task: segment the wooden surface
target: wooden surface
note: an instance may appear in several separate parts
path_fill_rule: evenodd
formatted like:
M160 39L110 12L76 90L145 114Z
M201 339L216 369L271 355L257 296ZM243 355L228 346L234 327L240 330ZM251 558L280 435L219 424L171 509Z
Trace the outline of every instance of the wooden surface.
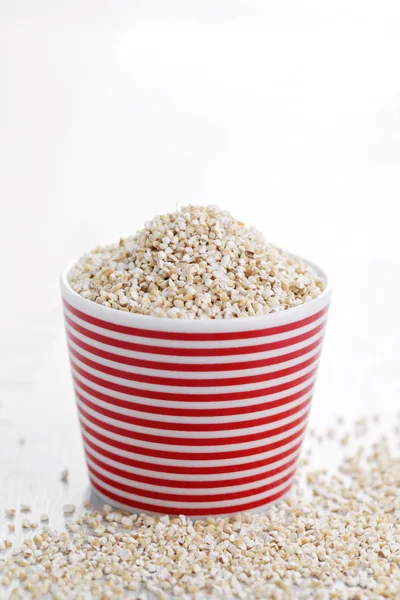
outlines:
M290 3L290 11L257 1L245 16L239 2L221 3L217 12L205 3L202 15L176 2L170 15L160 3L134 11L127 2L112 14L104 2L88 4L87 15L78 2L70 3L68 16L39 1L33 23L30 3L20 3L20 13L5 2L1 7L0 76L6 91L0 95L1 155L0 199L0 540L7 532L3 509L32 504L32 521L47 512L55 528L63 526L62 506L66 503L80 504L90 496L69 372L57 277L66 263L95 244L115 240L138 229L146 218L188 202L219 203L247 222L256 224L271 240L322 265L334 278L335 290L310 423L325 432L339 414L350 420L364 414L381 414L384 429L392 426L395 413L400 411L400 260L398 224L400 219L400 82L395 76L400 48L396 2L373 8L352 0L330 6ZM319 453L322 463L333 464L340 456L335 442L322 443ZM69 484L60 482L60 472L69 469ZM22 537L18 515L13 540Z

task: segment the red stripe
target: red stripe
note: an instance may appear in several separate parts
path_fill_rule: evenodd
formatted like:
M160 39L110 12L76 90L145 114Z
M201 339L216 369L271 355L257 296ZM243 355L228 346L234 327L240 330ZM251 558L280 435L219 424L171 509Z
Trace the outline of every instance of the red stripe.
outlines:
M126 380L155 385L196 388L201 387L223 387L252 384L282 378L298 372L315 363L320 355L320 351L310 358L293 366L280 370L249 376L219 379L191 379L158 377L120 370L96 362L82 355L69 344L68 345L70 353L83 364L101 373Z
M204 514L204 512L215 515L227 514L231 512L242 512L251 510L261 506L269 504L285 495L291 489L292 482L282 490L261 500L229 507L206 509L183 509L178 505L175 507L168 507L146 503L131 501L117 494L107 491L100 485L96 483L89 477L92 485L99 493L104 495L106 498L133 508L150 512L174 514L178 515L183 513L187 516L195 516Z
M164 465L145 462L123 456L102 448L87 438L86 432L97 440L109 445L114 446L116 451L122 446L130 447L110 440L92 430L81 422L82 434L86 444L101 455L111 460L127 466L144 470L150 472L165 473L181 475L198 475L219 474L223 475L229 473L238 472L265 467L274 464L292 456L300 450L302 439L293 447L277 455L248 463L233 464L235 465L190 467L170 465Z
M130 387L126 386L99 378L92 374L87 372L72 362L73 369L87 380L100 386L114 391L132 396L169 401L192 402L208 402L225 401L242 400L261 397L283 392L307 381L317 372L317 366L305 374L288 382L265 388L254 390L216 394L217 393L196 394L163 392Z
M226 492L218 494L202 495L198 494L188 495L180 493L176 494L148 490L119 482L109 478L98 472L97 469L88 465L89 472L94 475L104 483L121 491L133 494L153 500L158 500L170 502L180 502L182 501L190 503L215 502L234 500L242 498L247 498L257 494L269 491L289 481L294 476L294 470L275 482L267 484L248 490L228 493Z
M189 453L183 449L180 451L170 451L154 449L150 449L134 445L135 438L132 436L132 443L124 443L110 438L92 430L80 419L83 428L97 439L122 450L145 456L167 459L187 460L192 461L198 460L209 461L248 457L254 456L280 448L301 437L305 430L305 425L300 430L285 438L262 446L242 450L211 452L213 453L201 452ZM126 437L126 431L122 429L108 425L89 415L81 408L80 412L92 425L96 425L106 433L109 432Z
M80 402L96 413L115 420L132 425L160 430L189 432L200 431L206 432L211 431L228 431L261 426L283 420L299 412L309 405L311 397L306 398L304 402L288 410L261 418L257 419L237 422L221 423L175 423L150 420L140 418L115 412L96 405L77 392L76 393ZM135 438L151 442L187 445L187 440L182 440L182 438L170 438L157 435L144 434L134 431ZM228 438L222 438L227 441L218 440L218 444L224 444L237 443L260 439L265 436L268 432L262 432L258 434ZM279 435L288 429L288 425L285 425L269 431L269 436ZM210 442L198 439L190 439L190 445L210 445ZM134 432L129 432L131 436Z
M303 327L313 322L323 316L328 311L328 306L316 313L304 319L279 326L249 331L206 333L179 333L167 331L157 331L130 327L116 324L93 317L80 311L68 303L64 299L64 304L69 311L80 319L97 327L123 334L152 339L167 340L194 341L221 341L249 339L280 334Z
M313 329L303 334L279 341L250 346L223 348L184 348L160 347L129 342L101 335L85 328L72 321L65 313L65 320L74 330L88 338L92 339L100 343L127 350L145 353L173 356L184 356L201 357L242 355L269 351L288 347L300 343L309 339L323 330L325 326L325 321Z
M311 392L314 386L314 382L295 393L281 398L280 399L259 404L245 406L209 409L174 408L154 406L116 398L105 394L88 386L73 375L75 386L75 392L77 393L77 387L92 396L112 406L116 406L144 413L175 416L194 417L213 417L239 415L252 413L277 408L288 404Z
M246 361L246 362L206 364L176 363L152 361L123 356L102 350L94 346L87 344L75 336L67 329L67 336L74 344L87 352L104 359L118 363L141 368L166 371L195 372L219 372L249 369L255 369L280 364L303 356L317 348L322 343L322 337L311 344L296 351L281 355L260 360Z
M262 480L270 478L294 466L298 460L298 456L296 456L286 463L276 468L256 475L234 479L211 481L194 481L162 479L132 473L115 467L103 462L99 459L86 447L85 450L87 456L91 461L111 474L129 479L141 483L166 487L169 486L176 488L204 489L205 488L209 489L225 487L230 487L238 485L244 485L250 483L256 483ZM92 443L86 440L87 445L94 449Z

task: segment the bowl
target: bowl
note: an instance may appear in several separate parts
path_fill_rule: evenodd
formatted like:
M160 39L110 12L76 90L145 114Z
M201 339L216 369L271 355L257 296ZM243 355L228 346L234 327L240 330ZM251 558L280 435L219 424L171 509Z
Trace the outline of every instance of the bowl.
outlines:
M317 298L295 308L267 315L225 320L189 320L152 317L125 312L102 306L83 298L70 288L67 278L71 265L62 273L61 282L65 324L75 393L89 477L95 492L107 503L129 511L198 517L258 511L286 495L292 486L310 409L332 290L326 275L317 267L306 261L327 282L324 290Z

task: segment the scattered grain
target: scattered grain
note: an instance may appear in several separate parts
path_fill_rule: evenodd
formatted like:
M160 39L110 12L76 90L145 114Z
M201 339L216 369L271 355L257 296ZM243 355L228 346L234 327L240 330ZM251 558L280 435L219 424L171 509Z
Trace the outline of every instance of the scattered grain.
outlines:
M350 435L348 433L346 434L340 438L340 444L344 446L346 446L348 443L350 439Z
M61 473L60 478L63 483L68 483L69 479L69 473L68 469L64 469Z
M308 490L297 480L291 495L258 514L242 514L194 521L184 516L166 516L130 515L105 504L101 512L83 512L75 521L70 521L66 532L58 532L46 527L10 551L11 541L0 542L0 583L5 586L13 585L29 598L51 597L72 600L86 598L120 600L131 597L144 600L178 598L185 600L229 599L254 600L320 599L359 600L398 599L400 586L400 458L390 452L390 440L382 439L367 451L361 448L343 461L338 473L330 476L326 470L307 471Z

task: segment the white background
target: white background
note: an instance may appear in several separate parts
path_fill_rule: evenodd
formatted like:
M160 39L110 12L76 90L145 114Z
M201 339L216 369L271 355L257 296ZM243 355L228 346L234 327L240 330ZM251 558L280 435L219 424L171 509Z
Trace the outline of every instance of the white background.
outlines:
M98 243L111 242L138 229L146 218L188 203L217 203L250 224L256 224L270 240L323 266L335 280L335 292L312 414L313 423L324 431L337 415L383 414L389 421L400 408L400 69L399 3L338 0L334 2L258 1L147 1L1 1L0 10L0 509L31 501L36 512L51 512L55 522L66 500L78 504L89 494L62 328L58 275L64 264ZM64 487L58 477L63 467L70 468L70 485Z

